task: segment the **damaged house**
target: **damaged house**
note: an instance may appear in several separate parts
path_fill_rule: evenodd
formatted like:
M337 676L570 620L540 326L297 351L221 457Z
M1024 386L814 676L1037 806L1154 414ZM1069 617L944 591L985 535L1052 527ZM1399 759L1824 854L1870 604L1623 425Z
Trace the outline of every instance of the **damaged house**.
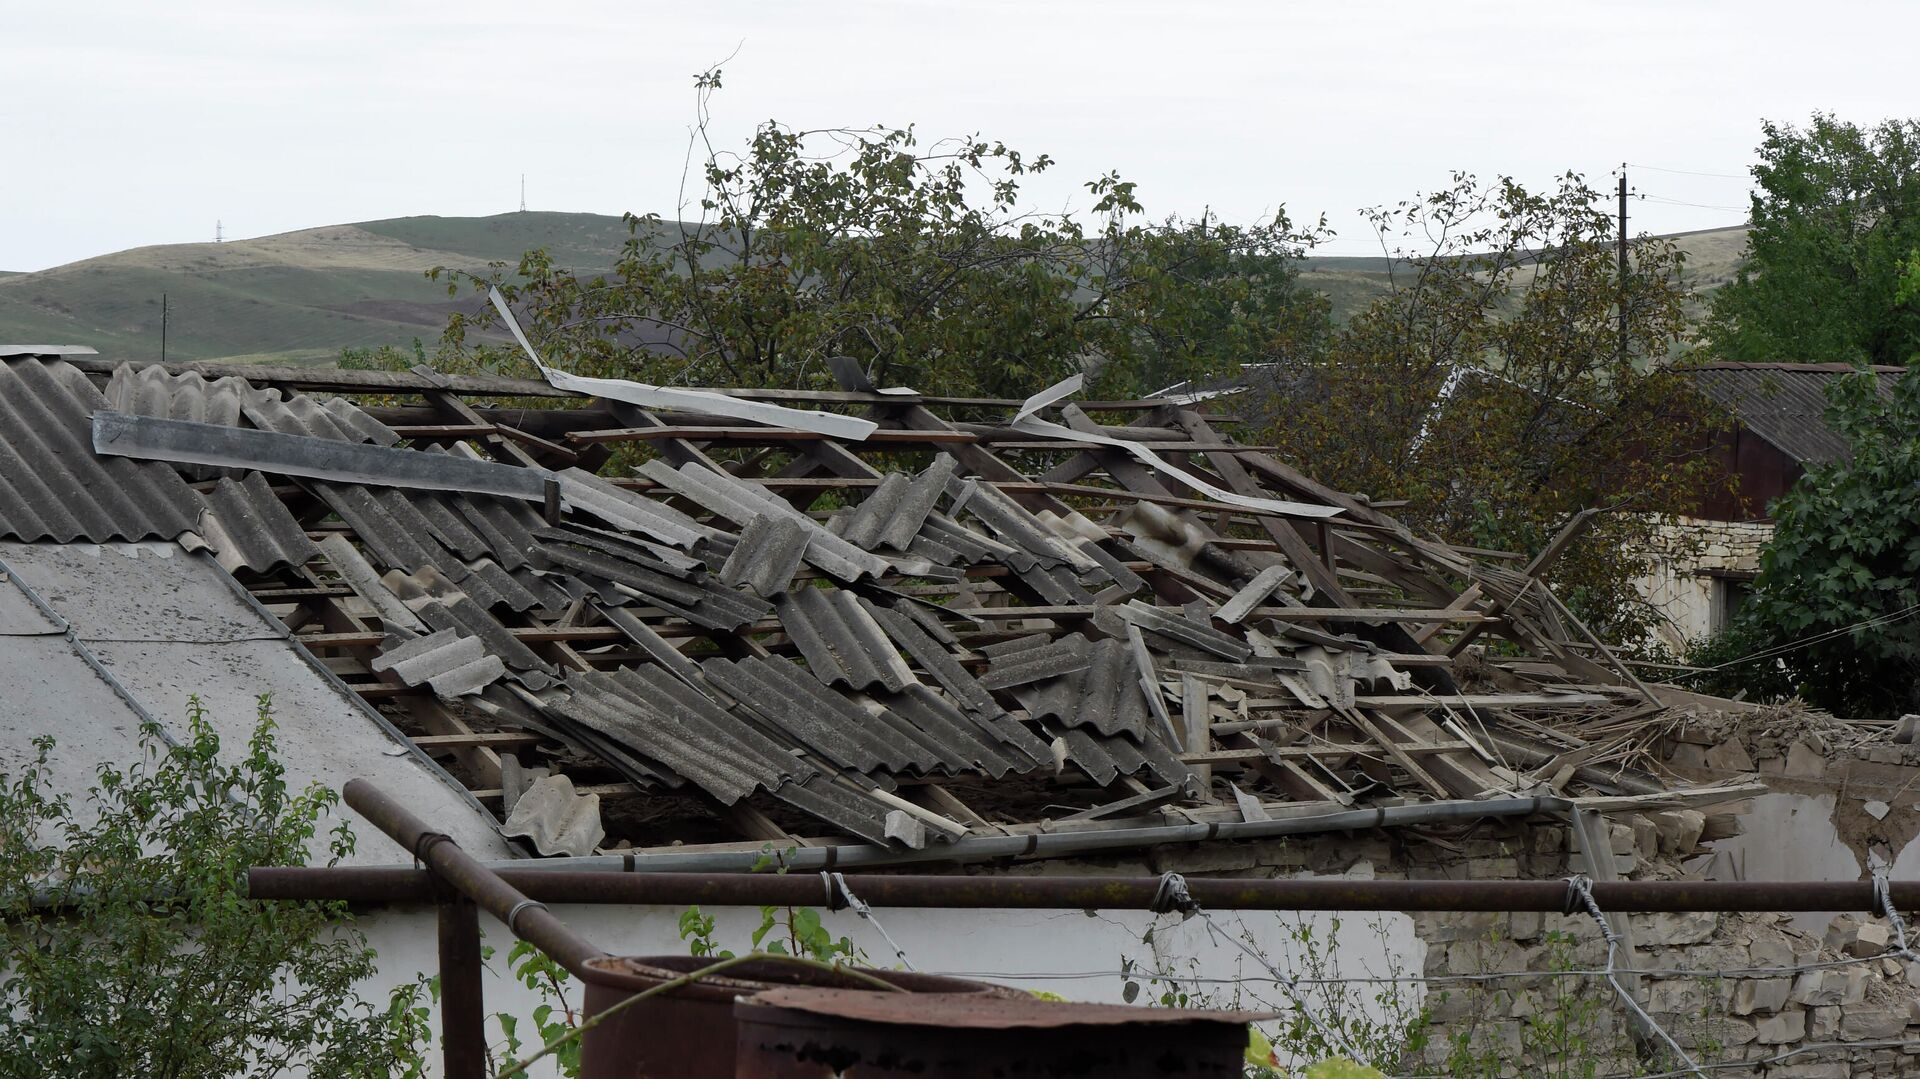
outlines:
M550 373L545 381L409 372L113 364L72 349L0 349L0 637L0 761L53 731L63 775L82 790L94 764L130 752L137 716L175 725L196 693L231 740L243 737L255 694L273 692L290 781L375 780L479 857L621 871L907 866L966 873L1158 872L1495 879L1741 872L1715 845L1741 842L1741 815L1785 780L1790 749L1882 767L1864 782L1893 784L1910 766L1891 733L1835 723L1810 741L1788 716L1772 769L1748 709L1643 683L1541 583L1552 552L1531 561L1451 548L1234 437L1222 400L1078 401L1068 385L1024 401L935 397L872 386L848 368L838 390L682 390ZM910 909L882 916L921 969L975 975L1091 1000L1119 1000L1130 978L1192 979L1222 1002L1272 1003L1273 982L1200 928L1138 916ZM1907 967L1891 958L1851 980L1749 992L1712 1036L1723 1056L1760 1062L1820 1041L1842 1074L1920 1074L1897 1042L1909 1032ZM1331 951L1332 973L1397 970L1417 1002L1421 978L1534 970L1555 926L1592 928L1579 918L1389 916ZM1763 916L1635 920L1644 967L1731 966L1724 956L1859 949ZM365 923L393 983L433 968L432 913L387 908ZM566 917L635 954L681 950L670 910L593 908ZM1237 925L1278 964L1298 959L1301 921L1248 914ZM1521 1037L1512 995L1469 1013L1461 993L1435 1017ZM1699 1010L1697 978L1642 986L1656 1015ZM359 863L404 865L409 855L363 826ZM1896 858L1920 823L1904 810L1878 841ZM851 921L839 922L881 964L894 953Z

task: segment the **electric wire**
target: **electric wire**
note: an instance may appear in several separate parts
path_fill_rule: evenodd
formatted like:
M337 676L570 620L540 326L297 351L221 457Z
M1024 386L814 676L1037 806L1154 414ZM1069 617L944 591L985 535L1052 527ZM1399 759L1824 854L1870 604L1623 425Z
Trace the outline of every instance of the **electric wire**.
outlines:
M1658 172L1702 177L1747 180L1752 180L1751 175L1733 174L1675 169L1638 163L1626 162L1624 167L1650 170Z

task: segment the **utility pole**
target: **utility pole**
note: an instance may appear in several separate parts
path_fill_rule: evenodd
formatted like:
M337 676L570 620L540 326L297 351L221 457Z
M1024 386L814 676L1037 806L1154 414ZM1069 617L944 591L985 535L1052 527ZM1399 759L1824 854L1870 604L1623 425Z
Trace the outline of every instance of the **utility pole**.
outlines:
M167 294L163 292L162 303L162 329L160 355L161 363L166 363L169 311Z
M1619 359L1624 364L1628 358L1628 313L1627 300L1628 278L1628 248L1627 215L1628 186L1625 163L1623 161L1618 182L1618 229L1617 242L1618 264L1618 341Z

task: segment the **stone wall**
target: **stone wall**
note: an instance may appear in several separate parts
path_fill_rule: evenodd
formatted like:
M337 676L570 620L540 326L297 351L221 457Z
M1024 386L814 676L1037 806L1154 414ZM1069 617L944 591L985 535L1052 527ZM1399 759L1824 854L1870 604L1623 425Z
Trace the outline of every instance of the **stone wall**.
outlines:
M1657 1023L1715 1076L1920 1076L1920 965L1879 958L1893 939L1885 921L1839 917L1823 938L1797 929L1786 914L1612 914L1633 947L1618 966L1645 971L1698 972L1626 979ZM1598 1061L1597 1075L1646 1075L1677 1067L1637 1034L1613 989L1590 972L1604 968L1607 943L1592 917L1523 912L1413 915L1413 932L1425 949L1411 973L1426 980L1387 991L1418 995L1431 1019L1401 1073L1428 1075L1522 1076L1583 1074L1563 1067L1570 1057ZM1354 874L1384 879L1557 879L1588 869L1584 856L1568 851L1568 829L1553 826L1489 825L1476 834L1433 841L1380 835L1161 848L1152 858L1152 870L1243 876ZM1732 818L1688 810L1618 815L1608 822L1613 871L1636 880L1682 877L1681 862L1699 856L1703 836Z
M1760 552L1773 533L1772 522L1723 522L1675 516L1660 528L1653 543L1653 567L1648 575L1635 582L1637 590L1656 608L1663 622L1656 631L1657 640L1679 655L1689 641L1704 637L1716 630L1715 576L1747 577L1758 571Z

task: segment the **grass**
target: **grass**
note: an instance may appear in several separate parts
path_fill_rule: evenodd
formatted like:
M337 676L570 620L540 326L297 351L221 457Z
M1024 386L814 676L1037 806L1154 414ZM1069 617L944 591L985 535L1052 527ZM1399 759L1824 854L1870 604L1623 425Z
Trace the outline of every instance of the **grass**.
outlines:
M454 310L476 310L480 304L471 294L449 299L444 286L427 280L425 271L439 265L478 270L495 261L512 262L528 249L545 245L562 265L585 271L610 269L629 234L620 217L580 213L529 212L480 217L410 217L323 227L249 240L155 246L131 249L33 273L0 273L0 343L91 345L109 359L155 359L160 355L161 293L168 298L168 355L169 359L309 363L330 362L346 347L407 346L415 337L432 342ZM1387 290L1384 260L1379 258L1317 257L1306 260L1305 280L1331 297L1336 317L1344 318ZM1699 289L1708 290L1730 280L1744 240L1744 229L1723 229L1676 236L1689 255L1687 273Z

